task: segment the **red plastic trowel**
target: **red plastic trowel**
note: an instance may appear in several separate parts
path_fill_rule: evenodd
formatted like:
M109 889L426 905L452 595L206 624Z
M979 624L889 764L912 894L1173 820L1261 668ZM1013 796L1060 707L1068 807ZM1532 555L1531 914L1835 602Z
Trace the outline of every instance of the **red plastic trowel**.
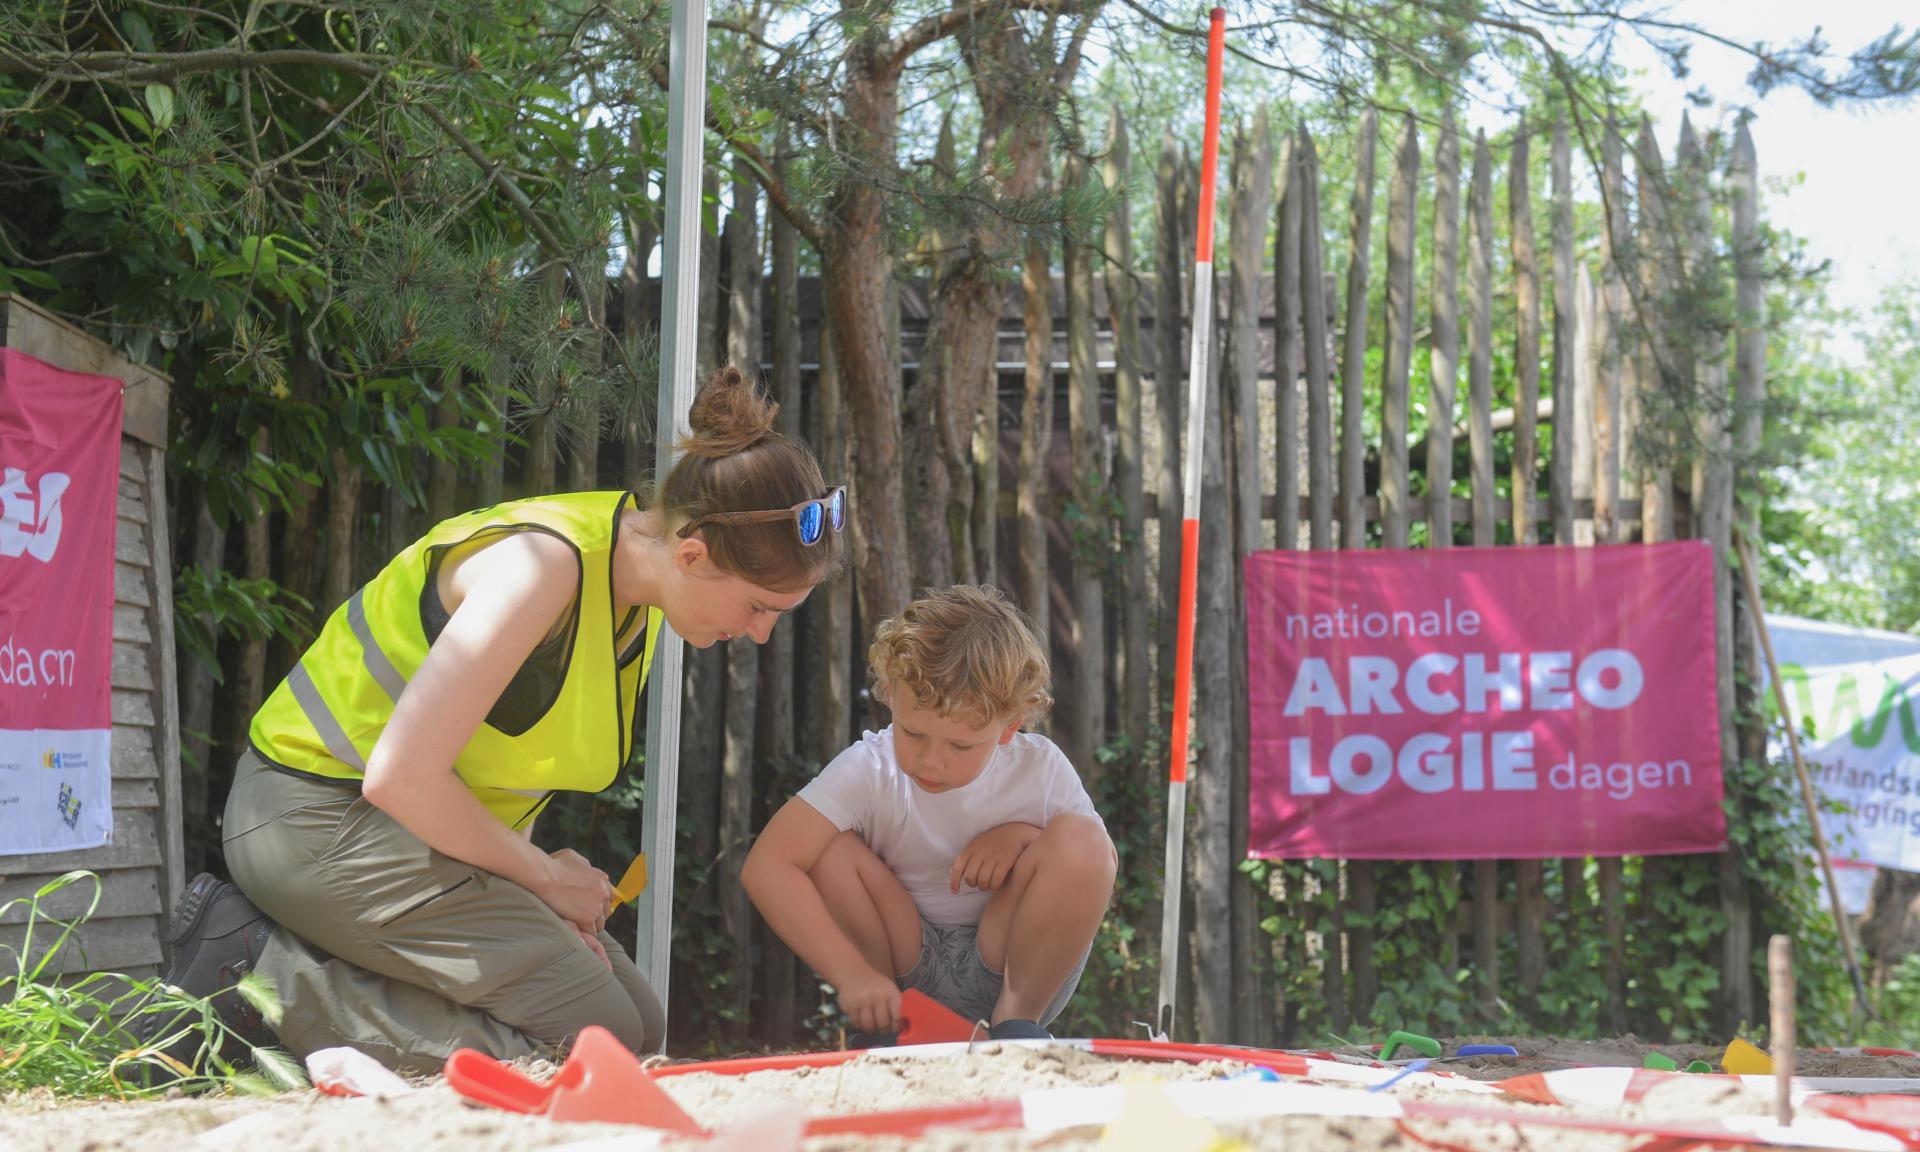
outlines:
M470 1048L457 1050L448 1057L444 1070L448 1084L470 1101L511 1111L544 1116L555 1121L625 1123L685 1134L700 1135L704 1131L645 1073L637 1057L604 1028L590 1025L579 1034L561 1071L545 1084L530 1079L506 1064Z
M900 1009L901 1022L897 1035L897 1044L901 1046L936 1043L967 1043L975 1037L976 1025L915 988L902 991Z

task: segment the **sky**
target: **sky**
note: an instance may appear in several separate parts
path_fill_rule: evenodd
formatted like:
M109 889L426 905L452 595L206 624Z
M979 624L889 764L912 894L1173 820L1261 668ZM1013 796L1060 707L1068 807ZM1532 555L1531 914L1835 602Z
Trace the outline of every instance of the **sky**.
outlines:
M1730 122L1733 109L1750 105L1756 114L1751 126L1763 185L1763 214L1774 224L1806 239L1810 258L1831 260L1831 301L1868 317L1883 288L1903 278L1920 278L1920 147L1920 102L1824 108L1800 91L1781 88L1758 100L1744 81L1751 59L1719 45L1698 42L1692 58L1693 75L1676 81L1653 51L1633 37L1623 44L1622 59L1641 72L1636 82L1669 157L1690 88L1705 85L1716 99L1710 109L1690 109L1697 126ZM1852 50L1901 23L1910 29L1920 14L1920 4L1882 0L1827 0L1816 5L1790 0L1676 0L1669 15L1742 41L1786 42L1819 26L1837 53ZM1858 357L1858 347L1845 339L1832 351L1846 359Z

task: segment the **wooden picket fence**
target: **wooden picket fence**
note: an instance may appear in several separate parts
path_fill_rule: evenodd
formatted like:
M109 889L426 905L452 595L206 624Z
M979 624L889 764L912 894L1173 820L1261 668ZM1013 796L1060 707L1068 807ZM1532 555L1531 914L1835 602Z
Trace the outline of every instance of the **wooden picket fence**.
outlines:
M1241 560L1252 550L1629 543L1697 536L1713 543L1723 767L1765 748L1735 690L1758 665L1752 628L1728 572L1738 482L1759 448L1765 353L1755 166L1751 138L1739 128L1724 172L1684 121L1671 171L1644 122L1629 147L1615 124L1514 125L1500 174L1488 141L1397 114L1384 157L1376 112L1366 111L1349 139L1353 190L1341 219L1322 193L1318 142L1305 128L1274 134L1263 113L1234 132L1211 334L1216 344L1205 449L1193 811L1189 836L1192 1026L1205 1039L1268 1043L1281 1037L1253 888L1234 871L1247 846L1247 700ZM1171 138L1162 139L1151 200L1130 186L1126 125L1114 114L1099 174L1118 195L1103 237L1053 254L1049 279L1007 286L991 387L974 435L975 526L964 577L997 581L1017 595L1051 640L1058 702L1048 730L1091 778L1104 771L1093 751L1123 736L1137 749L1169 701L1158 654L1170 654L1180 515L1195 169ZM828 757L873 716L856 698L864 676L851 581L836 581L803 610L796 647L762 658L697 652L689 662L682 747L682 826L720 873L699 883L727 893L745 843L787 784L766 779L765 765ZM1483 1020L1503 996L1530 1004L1543 983L1549 891L1599 914L1608 1028L1629 1026L1622 950L1635 900L1620 859L1338 865L1335 930L1286 963L1318 963L1327 1016L1336 1030L1366 1019L1382 985L1374 960L1377 868L1428 868L1460 913L1442 960L1468 968ZM702 252L701 347L709 360L755 361L834 474L849 477L846 401L823 331L818 281L796 275L793 236L773 212L763 234L752 182L736 179L728 228ZM804 975L731 896L720 903L735 965L727 997L734 1018L776 1016L767 1036L788 1035L807 995ZM1736 859L1722 856L1716 896L1728 926L1719 944L1721 1026L1754 1019L1753 902ZM897 274L902 387L914 383L934 295L908 262ZM658 286L628 275L607 297L616 328L656 322ZM1576 231L1575 160L1597 171L1599 221ZM1135 258L1133 212L1154 210L1150 257ZM1424 421L1414 408L1415 345L1429 357ZM1648 858L1637 874L1642 895L1662 882L1662 862ZM1496 362L1512 381L1511 406L1494 410ZM1715 235L1715 197L1730 205L1728 235ZM1506 183L1504 227L1495 227L1497 179ZM1383 271L1384 315L1368 306ZM1335 282L1334 245L1344 246L1344 281ZM1533 218L1543 168L1546 220ZM632 239L643 254L657 241L642 228ZM649 450L628 428L628 455ZM1101 524L1087 548L1087 508ZM599 453L604 483L616 453Z
M1585 246L1575 242L1572 132L1520 124L1507 144L1505 253L1496 253L1494 158L1485 137L1463 143L1450 121L1422 127L1402 116L1386 159L1385 317L1367 315L1375 259L1377 117L1369 110L1355 134L1354 191L1346 212L1344 285L1329 270L1317 144L1304 128L1275 137L1262 117L1235 133L1213 331L1218 344L1203 473L1203 540L1192 893L1198 923L1234 927L1197 936L1195 1025L1205 1037L1264 1041L1247 982L1257 938L1250 890L1228 879L1247 842L1246 678L1240 560L1259 547L1316 549L1627 543L1699 536L1715 545L1721 719L1728 764L1751 733L1734 725L1736 671L1755 667L1749 629L1738 629L1728 567L1737 466L1758 446L1764 358L1752 143L1742 128L1725 176L1712 172L1692 125L1683 125L1672 178L1647 127L1628 148L1614 125L1584 126L1598 153L1604 221ZM1160 542L1177 539L1188 316L1192 169L1167 141L1160 156L1153 274L1126 275L1132 205L1122 197L1106 239L1104 285L1076 290L1074 269L1053 281L1044 377L1029 370L1029 304L1011 289L1003 308L997 409L998 554L1019 556L1024 414L1052 410L1050 464L1035 503L1052 522L1046 619L1060 684L1053 731L1086 766L1090 747L1145 722L1126 668L1148 650L1168 652L1177 556ZM1458 893L1459 929L1483 1009L1504 994L1535 995L1545 969L1546 861L1422 865ZM1357 926L1318 950L1333 1026L1365 1019L1379 988L1372 928ZM1722 1014L1730 1024L1753 1017L1751 913L1736 861L1722 862ZM1120 497L1121 563L1078 564L1062 509L1089 465ZM1620 859L1596 860L1594 893L1606 935L1607 1024L1627 1027L1622 948L1628 904ZM1709 306L1730 263L1739 309L1731 342L1724 323L1682 332L1662 317ZM1375 914L1374 863L1350 860L1341 866L1340 906L1364 926ZM900 363L911 375L928 314L924 284L903 278ZM802 281L800 346L808 384L817 372L818 295ZM1412 360L1418 343L1430 356L1424 437L1413 440ZM1716 176L1732 199L1732 234L1722 243L1711 234ZM1549 221L1533 221L1534 158L1547 150ZM1512 406L1493 409L1495 356L1511 355ZM1566 900L1581 901L1588 865L1565 860ZM1512 295L1512 325L1494 332L1495 291ZM1415 284L1420 227L1427 227L1428 284ZM1689 394L1699 415L1677 431L1669 414ZM1018 588L1011 564L987 561L982 573ZM1369 396L1378 397L1378 435L1365 437ZM1417 333L1416 294L1425 290L1427 331ZM1099 412L1101 440L1074 437ZM1659 884L1659 862L1646 862L1640 883ZM1086 604L1100 605L1101 627L1088 630ZM1464 442L1465 476L1455 477L1456 448ZM1110 147L1126 148L1119 117ZM1105 673L1088 692L1084 668Z

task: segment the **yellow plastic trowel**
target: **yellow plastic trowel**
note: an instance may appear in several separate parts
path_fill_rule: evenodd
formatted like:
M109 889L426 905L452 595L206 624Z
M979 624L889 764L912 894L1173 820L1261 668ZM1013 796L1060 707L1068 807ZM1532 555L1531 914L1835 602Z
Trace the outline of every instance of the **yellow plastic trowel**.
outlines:
M633 902L647 886L648 874L646 855L642 852L636 855L615 887L613 906Z

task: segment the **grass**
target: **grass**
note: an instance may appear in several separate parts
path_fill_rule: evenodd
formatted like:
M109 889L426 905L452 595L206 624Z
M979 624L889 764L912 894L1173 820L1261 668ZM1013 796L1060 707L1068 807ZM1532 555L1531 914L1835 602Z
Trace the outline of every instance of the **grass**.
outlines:
M49 882L34 893L0 906L0 918L26 905L25 935L18 950L0 945L0 1032L0 1091L36 1090L73 1098L139 1098L173 1092L235 1091L262 1096L307 1086L300 1067L282 1051L252 1048L223 1025L213 1000L192 997L158 979L142 980L115 973L93 973L71 981L61 979L52 962L70 947L79 948L73 932L97 911L103 889L97 874L74 870ZM276 1025L280 1017L279 1003L267 981L249 973L233 988L215 996L242 995ZM94 891L85 911L69 921L47 913L41 903L67 886L91 882ZM137 1020L157 1023L156 1034L144 1042L132 1029Z

